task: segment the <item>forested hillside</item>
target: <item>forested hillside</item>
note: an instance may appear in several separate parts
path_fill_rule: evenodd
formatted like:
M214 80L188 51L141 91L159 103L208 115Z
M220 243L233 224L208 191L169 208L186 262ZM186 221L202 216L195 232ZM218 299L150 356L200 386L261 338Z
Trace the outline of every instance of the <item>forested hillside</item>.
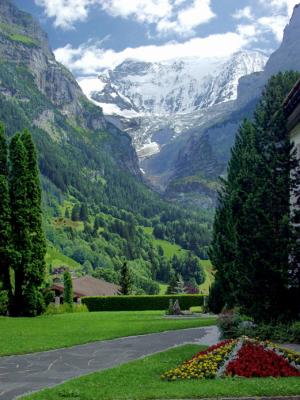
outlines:
M87 100L70 72L56 61L48 45L46 36L31 16L18 10L7 0L1 4L0 27L0 118L5 124L7 137L11 137L15 132L30 128L38 151L43 195L44 224L49 252L46 259L50 268L53 258L53 251L57 255L62 254L70 258L69 265L75 263L77 269L117 283L123 260L127 259L133 272L136 290L151 293L158 292L158 285L155 280L169 281L174 269L163 253L153 242L153 238L146 234L143 226L153 226L155 237L179 244L200 257L205 257L210 238L210 216L186 211L161 201L158 195L152 192L143 184L134 150L129 136L116 128L106 121L100 109ZM60 256L64 263L68 258Z

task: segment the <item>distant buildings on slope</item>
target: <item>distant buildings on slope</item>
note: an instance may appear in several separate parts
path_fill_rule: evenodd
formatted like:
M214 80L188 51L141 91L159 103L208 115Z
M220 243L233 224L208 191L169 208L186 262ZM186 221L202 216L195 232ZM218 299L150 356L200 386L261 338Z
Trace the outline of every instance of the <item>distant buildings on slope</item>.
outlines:
M93 277L89 276L82 276L84 277L72 278L74 297L74 302L78 302L81 297L90 296L112 296L120 294L120 286L105 281L101 279L97 279ZM55 297L58 299L63 300L64 287L63 283L57 283L59 282L53 284L52 289L55 293Z

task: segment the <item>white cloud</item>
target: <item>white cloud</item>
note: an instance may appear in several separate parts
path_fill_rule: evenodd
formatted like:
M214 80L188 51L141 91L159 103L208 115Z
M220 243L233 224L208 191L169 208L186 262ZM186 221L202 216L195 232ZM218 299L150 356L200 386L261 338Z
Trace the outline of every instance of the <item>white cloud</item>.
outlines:
M164 61L180 58L195 57L209 58L224 57L229 56L245 47L250 42L255 39L249 36L249 28L245 29L240 28L240 32L230 32L222 34L211 35L205 38L193 38L188 40L183 43L174 42L170 42L163 45L156 45L142 46L134 48L127 48L122 51L118 52L111 49L106 50L98 46L87 43L82 45L77 48L73 48L70 44L55 51L55 55L58 61L70 68L74 73L83 75L96 74L107 68L113 68L122 62L126 59L136 59L147 62Z
M244 7L246 8L236 10L236 12L231 16L235 19L246 19L253 20L254 18L253 13L252 15L252 10L250 6Z
M295 5L299 4L299 0L268 0L270 1L263 0L259 0L260 3L268 9L272 8L273 12L283 12L285 16L291 17Z
M247 25L238 25L237 27L237 31L242 37L247 38L255 38L257 34L257 26L254 24L251 24Z
M76 22L86 20L91 12L92 7L98 7L113 17L130 18L139 23L155 24L156 29L159 34L176 33L185 36L194 35L194 28L211 20L215 15L211 8L211 0L196 0L190 1L187 7L185 0L85 0L35 0L36 4L44 8L46 16L50 18L54 18L54 26L69 29L73 27Z
M166 23L162 25L158 24L158 31L163 32L170 30L176 32L180 34L193 34L193 29L201 24L209 22L215 15L212 10L210 4L212 0L194 0L192 5L186 8L179 11L176 18L173 22L169 21L169 27Z
M278 42L282 42L281 41L283 37L283 32L285 27L289 21L289 18L285 16L279 15L275 16L265 17L259 18L257 22L260 30L261 35L262 34L266 32L270 32L273 33Z
M102 9L112 16L125 18L132 17L137 21L141 23L156 23L167 15L172 12L172 3L168 0L132 0L128 1L120 0L93 0L101 5Z
M94 0L35 0L36 4L44 8L46 16L50 18L54 18L54 25L67 29L72 28L73 24L78 21L83 21L87 18L90 7L94 2Z
M295 5L299 4L299 0L269 0L267 3L266 0L257 0L263 7L267 11L267 15L262 17L257 20L257 25L259 28L260 34L265 34L263 33L269 32L273 33L277 41L279 42L282 40L284 28L288 23L292 15Z

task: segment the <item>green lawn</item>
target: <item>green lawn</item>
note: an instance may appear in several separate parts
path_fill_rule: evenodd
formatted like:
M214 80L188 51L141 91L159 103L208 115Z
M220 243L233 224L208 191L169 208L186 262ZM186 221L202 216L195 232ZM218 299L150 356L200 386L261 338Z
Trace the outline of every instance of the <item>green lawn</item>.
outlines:
M20 318L0 317L0 332L5 332L5 335L1 335L0 346L0 355L4 355L26 353L64 347L101 340L162 331L204 326L212 325L216 323L215 318L205 319L181 320L168 320L163 318L164 311L143 311L141 312L105 312L79 313L43 316L35 318Z
M280 396L300 395L300 378L257 378L253 379L239 378L235 379L197 380L168 382L160 380L160 375L167 370L174 367L204 347L193 345L188 345L161 353L108 370L72 380L53 389L48 389L33 395L26 397L26 399L45 400L75 399L86 400L113 400L178 399L207 398L215 397Z

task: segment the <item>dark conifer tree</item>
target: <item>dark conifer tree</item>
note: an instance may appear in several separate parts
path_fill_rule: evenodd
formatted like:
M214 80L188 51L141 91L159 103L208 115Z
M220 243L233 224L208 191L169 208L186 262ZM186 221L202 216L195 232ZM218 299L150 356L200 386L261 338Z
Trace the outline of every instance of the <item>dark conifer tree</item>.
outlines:
M30 232L28 224L29 214L29 208L27 200L27 168L28 164L27 157L27 153L20 134L16 134L11 140L9 150L10 167L9 186L10 192L11 214L12 239L13 243L13 261L12 263L15 277L13 302L12 307L12 314L19 315L24 313L24 287L28 283L25 278L27 269L30 269L31 253L31 247Z
M24 146L27 153L27 177L26 181L27 189L27 203L29 207L28 220L28 224L31 243L31 257L30 270L26 271L27 278L38 290L44 281L46 266L45 262L46 248L46 243L42 226L41 194L38 166L37 165L37 157L35 147L30 132L25 130L21 137Z
M290 72L273 77L269 82L255 113L254 123L245 122L239 131L228 168L228 177L224 182L214 226L214 239L210 251L212 261L217 270L216 279L218 291L222 293L223 303L231 306L237 304L245 312L258 320L266 321L292 318L288 311L294 309L290 303L291 273L291 246L293 229L290 217L290 190L292 185L290 175L293 159L282 106L285 97L297 79L297 74Z
M124 262L122 267L121 270L120 284L121 288L121 294L123 295L127 295L131 294L132 284L132 279L129 268L127 262Z
M10 223L10 209L9 198L8 175L8 164L7 155L8 157L7 145L4 130L4 126L0 123L0 283L3 290L7 290L11 295L10 268L11 230Z
M74 221L75 222L80 220L80 208L79 204L75 204L72 209L71 217L72 221Z
M65 213L65 218L68 219L70 218L70 215L69 208L66 208Z
M79 217L81 221L88 221L88 208L86 203L83 203L80 208Z
M19 315L34 316L40 314L44 308L44 301L41 291L41 287L44 281L46 244L42 228L41 193L37 165L35 148L29 132L25 131L22 135L16 134L11 141L10 148L10 177L9 181L10 189L11 217L13 252L13 266L15 274L14 291L12 306L12 314Z
M71 275L69 271L65 271L64 274L63 278L64 280L64 303L68 304L71 306L73 306L73 296L74 298L73 291L73 287Z

